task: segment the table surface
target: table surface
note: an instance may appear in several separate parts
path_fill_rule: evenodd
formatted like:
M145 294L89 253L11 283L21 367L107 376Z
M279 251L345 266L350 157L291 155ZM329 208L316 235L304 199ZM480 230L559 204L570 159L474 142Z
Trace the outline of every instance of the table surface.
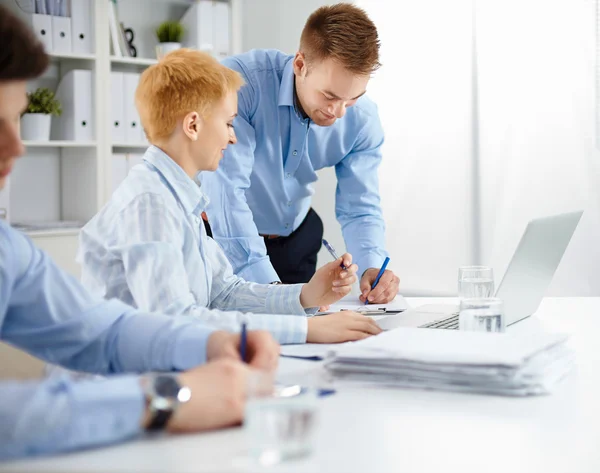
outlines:
M568 344L577 352L577 370L561 383L552 395L523 398L514 398L433 391L381 388L342 388L334 395L321 399L317 447L310 459L280 465L266 471L289 472L459 472L600 473L600 351L595 336L600 332L600 298L548 298L543 301L536 315L510 327L510 331L544 330L572 334ZM218 472L253 471L245 457L246 445L243 428L233 428L211 433L135 440L118 446L0 465L0 471L37 471ZM279 378L287 382L304 382L320 370L321 363L292 359L281 359ZM413 306L427 303L448 302L448 299L416 298L407 300Z

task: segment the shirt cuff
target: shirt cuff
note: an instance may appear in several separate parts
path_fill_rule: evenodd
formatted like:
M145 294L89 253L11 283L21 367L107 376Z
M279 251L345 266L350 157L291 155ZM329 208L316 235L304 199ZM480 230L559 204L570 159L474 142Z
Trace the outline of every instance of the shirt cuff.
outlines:
M300 295L304 284L291 284L289 285L273 285L269 286L265 303L267 313L280 314L292 314L294 315L305 314L305 311L300 302Z
M238 272L237 275L247 281L255 282L261 284L268 284L275 281L280 281L280 279L269 260L268 257L247 266Z
M139 376L117 376L98 381L84 381L71 384L70 389L70 395L72 402L70 437L74 443L73 448L113 443L141 434L142 430L140 423L145 407L144 396L139 381Z
M380 269L385 259L388 255L384 251L380 254L374 253L370 253L361 257L355 261L359 268L357 274L360 279L366 270L372 268Z
M199 320L198 324L191 325L179 334L174 343L173 364L174 369L183 371L205 363L207 360L207 346L208 340L211 334L218 330L217 328L212 328L205 325Z

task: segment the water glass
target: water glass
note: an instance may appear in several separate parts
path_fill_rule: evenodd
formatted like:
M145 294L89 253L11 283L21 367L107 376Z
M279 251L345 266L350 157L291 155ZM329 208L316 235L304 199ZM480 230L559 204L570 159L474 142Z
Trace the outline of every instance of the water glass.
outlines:
M462 299L460 303L459 322L459 330L486 332L505 332L505 323L503 305L502 301L497 298L472 298L470 299Z
M492 268L485 266L464 266L459 268L458 277L458 296L460 299L467 298L485 298L494 296L494 277Z
M279 385L269 389L249 387L244 420L244 425L251 461L263 467L268 467L289 460L309 457L313 450L316 425L318 420L317 389L295 385L283 386Z

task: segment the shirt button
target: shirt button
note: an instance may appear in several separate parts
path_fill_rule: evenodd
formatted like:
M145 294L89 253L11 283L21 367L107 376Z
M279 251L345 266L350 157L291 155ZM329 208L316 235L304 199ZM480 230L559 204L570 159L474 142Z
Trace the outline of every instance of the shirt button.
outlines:
M289 172L285 174L286 179L287 178L290 178L291 176L291 172L290 174Z
M292 204L292 202L290 201L289 202L288 200L287 205L289 208Z
M285 228L288 229L290 226L290 224L285 224Z
M294 157L295 156L297 155L297 151L295 149L293 152Z

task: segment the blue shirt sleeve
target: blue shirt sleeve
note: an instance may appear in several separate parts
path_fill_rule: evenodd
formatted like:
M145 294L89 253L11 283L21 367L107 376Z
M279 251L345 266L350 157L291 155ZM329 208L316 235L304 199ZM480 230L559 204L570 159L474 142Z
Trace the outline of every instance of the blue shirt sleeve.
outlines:
M40 382L1 382L0 388L0 460L72 450L121 442L138 435L141 431L140 422L144 408L144 399L138 376L129 375L94 381L75 382L67 377L52 377Z
M207 208L207 213L214 237L224 250L236 274L246 280L265 284L275 281L279 281L279 277L273 267L267 254L263 238L259 234L250 209L247 203L245 193L250 185L250 178L253 168L256 143L255 130L252 124L252 117L257 100L257 88L253 83L252 78L235 59L228 59L222 64L241 73L246 83L238 92L238 115L234 121L237 145L228 147L218 169L213 173L202 173L202 184L211 200ZM227 209L226 213L221 209Z
M22 234L2 225L0 233L0 338L44 360L71 369L101 374L124 372L140 372L152 370L178 370L187 369L206 362L206 341L214 329L183 317L173 317L139 312L116 300L107 301L92 297L78 281L58 268L44 252L38 249Z
M376 115L370 119L362 130L357 139L357 143L353 150L336 165L335 169L338 182L336 193L336 216L342 228L343 235L348 251L353 255L353 259L359 268L359 276L368 268L380 268L384 260L388 255L385 249L385 225L380 204L378 176L378 170L382 157L381 149L384 139L384 133L379 119Z

